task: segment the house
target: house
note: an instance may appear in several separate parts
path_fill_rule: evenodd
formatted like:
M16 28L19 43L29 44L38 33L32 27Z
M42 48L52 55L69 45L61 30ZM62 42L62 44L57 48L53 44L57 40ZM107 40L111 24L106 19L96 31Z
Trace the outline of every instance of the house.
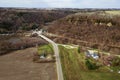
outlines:
M99 58L98 51L92 50L87 50L85 53L85 54L87 57L91 57L95 59L98 59Z
M46 54L44 53L43 53L40 55L40 59L45 59L46 58Z
M120 73L120 71L117 72Z
M46 56L42 55L41 54L40 59L45 59L45 57Z

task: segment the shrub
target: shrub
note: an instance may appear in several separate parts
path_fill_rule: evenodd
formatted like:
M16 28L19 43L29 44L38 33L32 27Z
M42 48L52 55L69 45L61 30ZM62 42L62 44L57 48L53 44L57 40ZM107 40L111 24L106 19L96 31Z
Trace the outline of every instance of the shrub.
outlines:
M78 53L80 53L81 52L80 47L79 45L78 49Z
M95 65L97 64L93 62L88 59L86 59L86 62L85 62L88 69L90 70L94 70L99 68L99 66Z
M120 66L120 58L119 57L115 57L112 62L112 66Z

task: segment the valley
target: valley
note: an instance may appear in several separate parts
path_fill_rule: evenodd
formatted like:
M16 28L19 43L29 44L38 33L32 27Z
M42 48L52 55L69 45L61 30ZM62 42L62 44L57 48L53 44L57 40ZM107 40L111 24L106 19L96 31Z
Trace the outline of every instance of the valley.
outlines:
M119 80L120 76L120 14L120 10L114 9L74 9L64 8L58 9L60 8L44 9L35 9L9 8L0 8L0 65L0 80L97 80Z

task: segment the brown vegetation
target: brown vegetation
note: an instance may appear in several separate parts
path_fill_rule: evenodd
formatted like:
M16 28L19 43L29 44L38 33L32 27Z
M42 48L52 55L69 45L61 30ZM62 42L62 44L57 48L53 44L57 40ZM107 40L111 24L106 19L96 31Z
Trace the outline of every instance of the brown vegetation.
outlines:
M95 44L97 44L92 47L97 47L97 45L102 45L103 48L111 46L111 47L118 48L118 52L117 50L114 52L112 49L111 53L112 51L115 53L117 51L117 54L120 50L119 46L120 44L120 16L115 16L104 13L105 14L101 13L97 13L87 14L89 13L84 14L80 13L81 14L71 15L57 21L49 27L48 31L52 33L60 35L66 37L72 38L77 40L81 40L89 43Z
M33 59L33 53L36 53L37 52L37 48L27 48L27 49L15 51L10 53L11 54L5 54L7 55L0 56L0 80L57 80L57 76L56 73L57 75L55 68L56 70L55 65L55 63L34 63L32 59Z
M0 12L0 33L4 33L9 31L10 32L16 31L19 30L29 30L38 28L42 28L44 24L60 18L64 17L69 14L73 13L74 12L67 11L51 10L44 10L28 9L29 10L25 9L20 9L22 10L16 9L9 9L5 8L4 10L4 8L2 9L1 7Z
M2 55L15 50L24 49L30 47L36 46L44 44L47 44L47 42L42 39L35 37L11 37L6 40L2 39L4 40L0 41L0 55Z

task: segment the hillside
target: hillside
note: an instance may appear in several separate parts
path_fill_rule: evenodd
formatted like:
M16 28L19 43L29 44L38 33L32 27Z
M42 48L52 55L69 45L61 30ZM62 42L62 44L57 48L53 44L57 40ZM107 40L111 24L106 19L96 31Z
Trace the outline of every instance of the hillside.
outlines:
M96 47L94 48L98 48L97 45L103 45L99 48L104 48L104 49L108 46L114 46L119 47L119 46L120 44L120 16L116 15L111 15L104 12L92 12L90 13L77 13L73 15L70 15L66 17L55 22L53 23L55 24L50 25L49 30L48 28L48 32L52 33L66 37L67 37L78 40L86 41L91 43L98 44L94 46ZM106 49L106 51L109 51L109 49ZM120 49L120 47L119 50L117 53L119 53Z
M43 25L54 20L64 17L69 14L73 13L72 11L68 11L56 10L51 10L35 9L18 9L14 8L16 9L12 8L0 8L0 33L4 33L9 31L10 32L14 32L12 31L16 32L18 30L29 30L39 28L37 27L42 28L43 26Z

